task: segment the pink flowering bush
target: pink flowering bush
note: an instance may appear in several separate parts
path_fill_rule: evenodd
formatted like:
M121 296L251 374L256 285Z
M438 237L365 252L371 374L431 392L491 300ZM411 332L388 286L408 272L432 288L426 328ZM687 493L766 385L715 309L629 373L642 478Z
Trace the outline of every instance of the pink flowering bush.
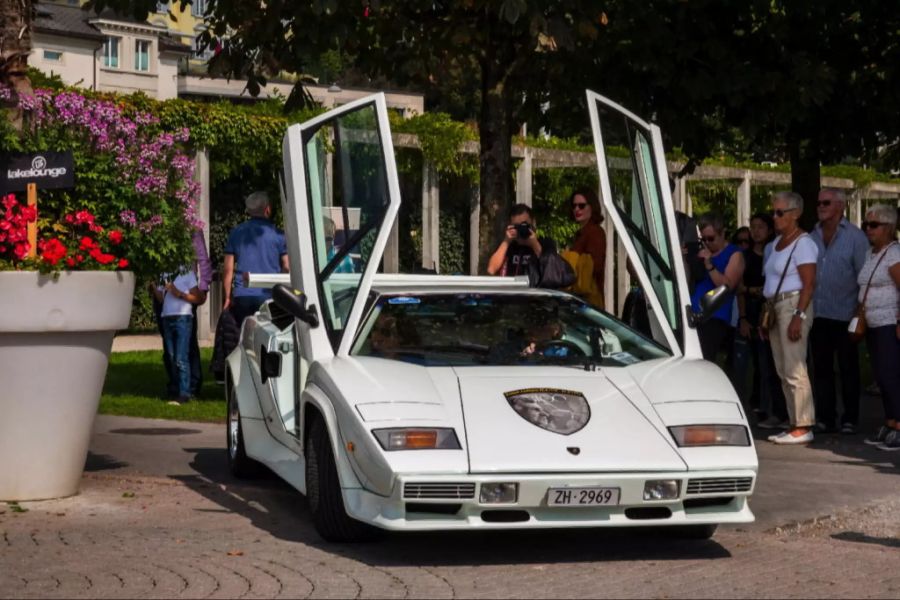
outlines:
M24 114L24 127L20 133L3 132L4 145L11 152L73 151L75 166L75 188L70 190L40 190L36 215L25 204L24 193L2 199L7 218L0 220L0 226L17 232L0 244L0 269L128 269L148 278L174 270L192 260L191 230L202 226L196 213L199 185L194 179L194 162L188 148L189 130L165 131L156 116L112 99L69 90L54 92L37 88L32 96L19 97L18 104ZM27 239L19 239L25 222L36 219L38 227L38 256L31 260L24 258L29 249ZM0 87L0 99L9 100L9 90Z

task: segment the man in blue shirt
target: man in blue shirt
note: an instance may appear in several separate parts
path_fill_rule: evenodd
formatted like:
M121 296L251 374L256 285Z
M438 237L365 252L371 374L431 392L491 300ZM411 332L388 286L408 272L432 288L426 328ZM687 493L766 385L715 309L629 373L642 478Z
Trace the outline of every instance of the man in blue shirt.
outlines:
M866 235L843 216L846 203L846 195L841 189L823 188L819 193L817 207L819 221L810 235L819 248L815 290L813 299L815 316L810 335L810 345L814 374L813 387L818 427L823 432L835 431L837 425L835 364L835 355L840 372L843 409L840 432L850 434L855 433L859 415L860 371L857 347L849 338L848 327L856 309L858 289L857 276L865 262L869 247Z
M289 267L285 237L282 231L276 228L271 220L272 208L268 195L264 192L253 192L245 200L245 208L250 218L230 232L225 248L224 273L224 303L223 310L231 310L239 326L247 316L254 314L265 300L271 298L271 290L260 288L248 288L244 281L244 273L269 273L288 272Z

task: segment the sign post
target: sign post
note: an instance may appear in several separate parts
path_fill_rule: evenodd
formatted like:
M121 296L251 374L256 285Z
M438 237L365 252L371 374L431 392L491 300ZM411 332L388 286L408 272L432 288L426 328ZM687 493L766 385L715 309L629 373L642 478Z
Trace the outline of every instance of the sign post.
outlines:
M27 223L27 238L29 246L28 255L29 258L33 258L36 256L37 238L37 220ZM34 183L27 183L27 206L34 207L37 211L37 185Z
M44 189L66 189L74 187L74 159L71 151L64 152L46 152L30 154L8 154L0 156L0 164L3 168L0 172L0 194L4 195L13 192L27 191L27 205L37 209L37 188L39 184ZM27 225L27 235L29 246L28 256L32 258L36 256L37 234L37 222L32 222Z

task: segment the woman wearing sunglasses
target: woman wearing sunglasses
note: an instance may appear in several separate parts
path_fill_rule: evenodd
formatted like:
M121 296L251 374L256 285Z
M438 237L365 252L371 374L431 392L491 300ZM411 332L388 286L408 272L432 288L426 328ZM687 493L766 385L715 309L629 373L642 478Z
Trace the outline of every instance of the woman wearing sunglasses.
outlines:
M875 445L880 449L892 451L900 450L900 291L900 244L896 241L898 212L896 207L877 205L868 211L862 226L873 248L858 276L860 302L864 312L858 317L866 320L866 338L874 376L882 395L886 422L875 436L864 441L868 444Z
M590 255L593 262L593 277L599 298L587 299L599 307L604 309L602 295L604 288L604 274L606 258L606 235L601 225L603 218L597 194L591 188L582 188L574 191L570 197L569 202L572 219L581 226L571 245L571 250L577 253Z
M760 333L770 339L776 369L780 378L786 401L791 429L767 438L777 444L804 444L813 441L812 427L815 423L815 411L810 381L806 365L808 338L813 316L812 301L815 285L818 250L817 244L800 228L798 221L803 212L803 198L794 192L778 192L773 197L773 221L778 237L766 248L764 296L772 309L774 321L767 330L761 329Z
M732 291L736 290L742 278L745 266L743 255L738 247L728 242L725 236L724 220L718 215L710 213L699 220L702 247L697 256L704 262L706 276L697 282L692 298L692 305L695 312L700 312L700 299L708 292L724 284ZM733 339L734 330L732 323L734 305L733 301L727 301L717 310L710 319L700 324L698 330L703 357L707 360L714 361L720 350L727 350Z

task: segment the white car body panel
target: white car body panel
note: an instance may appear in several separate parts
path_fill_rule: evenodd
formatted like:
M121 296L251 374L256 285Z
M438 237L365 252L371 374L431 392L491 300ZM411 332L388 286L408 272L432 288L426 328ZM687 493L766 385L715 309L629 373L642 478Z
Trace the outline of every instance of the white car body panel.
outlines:
M380 295L420 295L456 293L509 294L569 298L564 292L530 289L525 278L381 274L376 272L399 207L399 190L383 96L376 94L289 128L284 141L283 198L291 274L251 274L251 287L286 285L304 292L320 318L319 327L298 320L286 324L272 302L244 322L239 347L228 358L229 388L237 399L247 455L272 469L301 493L306 493L304 448L310 418L323 418L331 441L346 512L351 517L384 529L408 530L676 525L750 522L754 519L746 501L754 488L758 463L753 443L740 447L678 448L668 427L711 424L748 426L732 385L717 366L699 359L699 342L690 321L685 273L680 260L675 260L669 273L683 328L675 328L662 316L658 324L673 356L622 366L604 366L592 370L575 365L483 366L427 366L354 353L357 341L368 334L371 299ZM330 120L373 105L377 112L380 141L385 163L387 204L363 274L328 272L323 286L320 239L323 234L308 186L328 187L306 172L305 142ZM504 394L537 387L581 392L592 414L582 429L566 436L540 428L515 412ZM385 451L372 431L394 427L447 428L454 430L460 449ZM644 287L651 289L649 275L612 200L596 103L615 108L615 104L589 91L604 201ZM607 486L620 489L619 505L569 508L548 506L549 487ZM339 290L356 291L341 331L329 337L322 307ZM482 505L478 496L482 482L517 482L519 499L512 505ZM663 501L643 499L644 483L655 478L679 481L679 497ZM406 490L431 484L466 489L454 498L408 496ZM666 185L654 210L664 219L671 243L675 244L674 214ZM623 114L645 128L655 147L656 161L641 168L664 169L659 130L623 110ZM498 522L484 517L493 509L528 511L526 522ZM262 381L260 354L280 354L281 372ZM634 518L629 511L648 507L667 507L672 514L664 518ZM649 293L652 309L661 316L664 304L673 300ZM443 507L449 502L459 508L452 514L429 512L428 506ZM719 504L690 503L693 498L723 498Z

